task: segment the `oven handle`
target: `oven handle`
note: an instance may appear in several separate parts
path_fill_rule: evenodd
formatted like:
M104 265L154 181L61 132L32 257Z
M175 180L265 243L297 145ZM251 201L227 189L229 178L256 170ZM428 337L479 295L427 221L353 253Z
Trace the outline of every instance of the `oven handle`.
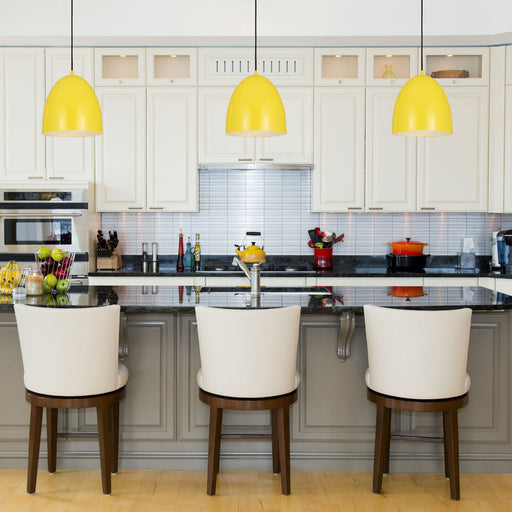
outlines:
M30 213L20 212L16 213L8 212L10 213L4 212L0 212L0 217L27 217L31 218L52 217L81 217L83 214L80 212L68 212L50 213L46 212L42 213Z

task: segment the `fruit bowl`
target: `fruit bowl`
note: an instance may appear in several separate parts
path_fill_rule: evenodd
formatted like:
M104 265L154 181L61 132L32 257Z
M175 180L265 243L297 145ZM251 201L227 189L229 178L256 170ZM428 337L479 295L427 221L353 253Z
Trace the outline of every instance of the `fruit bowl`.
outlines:
M48 292L56 294L66 292L70 286L69 277L71 273L71 269L75 258L75 253L66 251L57 247L52 250L46 247L41 247L34 255L38 270L43 276L43 288L45 293Z

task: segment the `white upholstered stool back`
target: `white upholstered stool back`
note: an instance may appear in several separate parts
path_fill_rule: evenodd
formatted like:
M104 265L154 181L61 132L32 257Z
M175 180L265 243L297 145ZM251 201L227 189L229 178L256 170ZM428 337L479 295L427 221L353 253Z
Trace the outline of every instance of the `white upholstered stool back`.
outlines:
M114 305L101 307L62 309L46 308L16 304L15 310L23 362L25 387L35 393L57 396L84 396L101 394L113 391L125 385L128 379L128 371L118 360L120 306Z
M372 390L382 394L419 400L428 400L456 397L468 392L470 385L470 379L466 372L471 317L472 311L467 308L443 311L425 311L403 310L364 305L364 313L368 351L369 368L366 374L366 384Z
M198 330L201 364L197 378L199 387L207 392L224 396L249 398L275 396L290 393L298 387L300 379L296 371L297 350L300 318L300 306L294 306L263 310L234 310L198 306L195 308Z

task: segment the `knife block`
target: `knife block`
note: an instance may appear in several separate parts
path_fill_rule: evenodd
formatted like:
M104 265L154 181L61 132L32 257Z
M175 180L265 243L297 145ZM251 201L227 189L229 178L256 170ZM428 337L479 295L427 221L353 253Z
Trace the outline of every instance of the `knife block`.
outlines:
M96 257L96 267L97 271L114 271L122 269L122 256L115 251L111 257Z

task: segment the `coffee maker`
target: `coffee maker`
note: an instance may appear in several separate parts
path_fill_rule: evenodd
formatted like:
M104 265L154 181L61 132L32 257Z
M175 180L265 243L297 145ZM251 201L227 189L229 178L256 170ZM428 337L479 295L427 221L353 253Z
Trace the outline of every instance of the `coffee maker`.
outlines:
M512 273L512 229L505 230L501 230L493 233L492 248L492 264L493 268L499 268L502 273Z

